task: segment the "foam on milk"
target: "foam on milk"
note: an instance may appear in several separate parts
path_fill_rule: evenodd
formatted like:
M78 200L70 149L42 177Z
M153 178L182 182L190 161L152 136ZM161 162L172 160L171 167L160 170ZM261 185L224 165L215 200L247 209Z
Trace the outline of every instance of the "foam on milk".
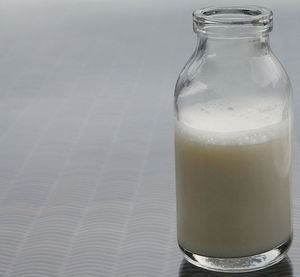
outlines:
M260 103L251 102L251 100L244 102L231 101L230 99L224 100L214 100L207 103L191 105L187 108L181 108L180 115L180 121L176 119L176 132L190 140L204 144L227 145L242 145L262 143L272 139L277 138L287 131L288 125L287 120L282 120L282 109L275 99L269 98Z

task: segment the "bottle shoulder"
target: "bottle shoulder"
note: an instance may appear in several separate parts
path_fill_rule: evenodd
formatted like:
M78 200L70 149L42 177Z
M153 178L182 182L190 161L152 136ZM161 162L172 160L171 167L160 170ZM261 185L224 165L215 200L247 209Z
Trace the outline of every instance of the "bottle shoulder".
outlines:
M230 57L214 55L199 54L194 53L182 70L178 78L175 89L175 97L184 92L189 91L194 94L198 92L209 91L219 92L228 90L235 91L248 91L250 94L252 91L261 92L269 92L274 91L274 93L290 93L292 89L289 78L284 68L272 51L268 51L268 53L263 55L255 55L248 57Z

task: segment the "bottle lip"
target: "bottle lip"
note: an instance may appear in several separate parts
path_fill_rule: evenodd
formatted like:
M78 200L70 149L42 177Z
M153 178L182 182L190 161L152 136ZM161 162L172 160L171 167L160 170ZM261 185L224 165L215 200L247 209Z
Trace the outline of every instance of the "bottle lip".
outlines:
M233 29L237 30L235 35L242 35L251 32L271 32L273 25L273 14L271 10L267 8L258 6L221 6L217 7L213 6L198 9L193 12L193 19L194 31L197 33L201 32L207 34L214 33L218 33L219 35L228 33L231 28L231 35Z

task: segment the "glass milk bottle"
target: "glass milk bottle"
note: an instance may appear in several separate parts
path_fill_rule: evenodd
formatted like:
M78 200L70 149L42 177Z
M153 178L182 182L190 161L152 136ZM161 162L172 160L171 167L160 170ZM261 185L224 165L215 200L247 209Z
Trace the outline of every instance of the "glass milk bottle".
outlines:
M198 39L195 51L181 72L176 85L175 94L175 144L177 215L177 231L179 247L188 261L198 266L215 271L230 272L244 272L257 270L271 265L281 260L285 255L292 241L291 196L292 174L292 94L290 81L284 69L270 48L269 34L272 29L272 12L265 8L253 6L233 6L231 7L212 7L196 10L193 14L194 29Z

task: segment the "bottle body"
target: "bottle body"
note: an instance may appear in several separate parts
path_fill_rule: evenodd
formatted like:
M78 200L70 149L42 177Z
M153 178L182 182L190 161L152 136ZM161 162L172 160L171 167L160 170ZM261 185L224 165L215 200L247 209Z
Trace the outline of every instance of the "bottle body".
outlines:
M287 75L270 48L267 33L256 34L239 37L217 37L200 34L198 36L198 43L194 54L179 76L175 91L175 147L178 243L190 261L200 266L219 271L246 271L258 269L273 263L283 257L282 253L272 261L264 262L249 268L249 260L279 248L288 248L292 235L291 202L292 168L292 123L291 86ZM204 265L197 260L209 259ZM216 268L212 263L222 264L220 258L224 264Z

